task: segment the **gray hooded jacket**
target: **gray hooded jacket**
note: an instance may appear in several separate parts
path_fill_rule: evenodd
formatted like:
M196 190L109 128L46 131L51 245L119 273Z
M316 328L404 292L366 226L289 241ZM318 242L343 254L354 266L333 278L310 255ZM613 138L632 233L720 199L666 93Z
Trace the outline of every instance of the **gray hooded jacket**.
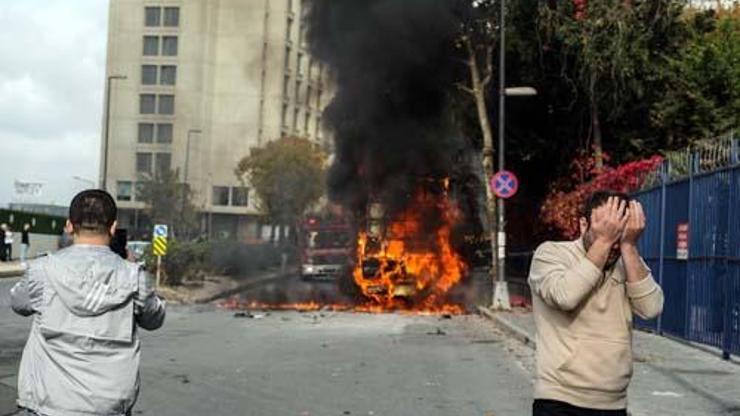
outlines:
M164 321L165 306L148 284L148 275L136 264L124 261L106 246L74 245L53 255L31 262L25 276L11 291L13 311L25 316L34 315L31 330L21 361L18 384L18 405L47 416L86 416L97 415L116 416L129 414L136 400L139 388L140 343L136 327L152 330L159 328Z

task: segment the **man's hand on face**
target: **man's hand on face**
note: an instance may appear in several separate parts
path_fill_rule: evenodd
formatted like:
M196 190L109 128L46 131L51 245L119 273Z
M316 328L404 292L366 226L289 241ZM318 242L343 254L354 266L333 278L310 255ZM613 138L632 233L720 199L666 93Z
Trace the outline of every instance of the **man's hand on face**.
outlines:
M611 246L623 237L626 226L630 218L628 214L626 202L616 197L610 197L606 203L592 212L591 227L595 241ZM643 229L644 227L644 215L643 217Z
M621 246L635 246L638 240L642 234L646 226L646 218L641 204L636 201L629 202L628 219L620 240Z

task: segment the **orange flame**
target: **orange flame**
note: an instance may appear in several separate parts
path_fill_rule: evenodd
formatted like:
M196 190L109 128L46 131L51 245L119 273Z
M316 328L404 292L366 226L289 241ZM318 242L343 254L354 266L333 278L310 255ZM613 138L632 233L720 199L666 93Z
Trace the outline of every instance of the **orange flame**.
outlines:
M355 282L367 298L371 299L383 310L401 310L405 309L443 313L462 313L463 309L459 306L445 304L445 294L459 282L467 270L465 263L452 247L450 240L452 228L459 216L458 212L450 202L446 192L440 195L435 195L422 189L417 194L411 206L388 224L384 234L374 242L366 230L359 233L357 247L357 263L353 272ZM430 212L430 207L433 212L441 213L441 222L429 235L424 235L424 214ZM365 268L368 263L374 264L374 269L368 273ZM445 180L444 185L446 190L449 182Z

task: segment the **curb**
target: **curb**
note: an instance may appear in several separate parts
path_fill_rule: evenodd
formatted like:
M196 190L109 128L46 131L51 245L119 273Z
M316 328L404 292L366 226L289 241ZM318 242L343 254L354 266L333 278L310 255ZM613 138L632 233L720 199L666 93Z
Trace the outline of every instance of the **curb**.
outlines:
M490 320L500 329L509 335L521 342L525 345L533 349L536 349L536 342L533 336L531 336L522 328L496 313L487 307L479 306L478 309L480 314Z
M232 296L241 292L266 283L280 281L297 275L297 270L290 270L283 273L277 272L251 281L241 284L234 288L223 291L214 295L209 296L205 298L195 299L192 304L204 304Z
M25 268L19 267L17 268L8 268L0 270L0 278L8 278L19 277L23 276L24 272L25 272Z

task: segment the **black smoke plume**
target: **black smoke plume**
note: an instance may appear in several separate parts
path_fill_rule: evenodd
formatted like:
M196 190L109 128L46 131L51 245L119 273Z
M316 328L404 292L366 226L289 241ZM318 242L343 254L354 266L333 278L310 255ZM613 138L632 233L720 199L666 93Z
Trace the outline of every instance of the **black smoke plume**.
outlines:
M335 93L333 100L324 113L324 121L335 138L335 158L329 173L329 191L331 199L357 211L365 208L369 198L381 201L390 212L406 207L421 179L450 177L462 162L460 158L469 149L455 125L450 107L450 93L456 82L464 79L464 74L455 45L460 32L460 21L455 0L313 0L307 18L309 43L312 55L327 65L334 83Z

